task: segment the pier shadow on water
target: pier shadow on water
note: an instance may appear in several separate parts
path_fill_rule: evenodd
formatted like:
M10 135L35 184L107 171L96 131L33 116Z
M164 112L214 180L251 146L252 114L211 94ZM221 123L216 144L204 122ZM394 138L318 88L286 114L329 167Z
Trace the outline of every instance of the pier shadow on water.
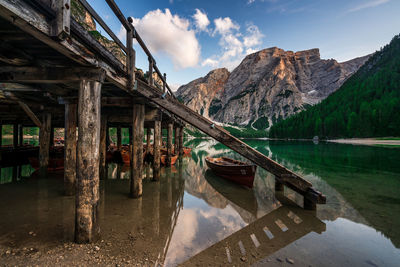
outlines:
M101 237L97 244L106 258L119 257L132 259L142 265L154 266L158 264L167 266L184 265L192 266L251 265L280 265L293 263L300 266L343 266L347 265L366 266L396 266L400 259L398 240L398 221L392 217L399 217L398 206L390 204L395 214L386 214L388 207L381 203L363 205L355 195L363 193L349 193L356 182L344 178L366 168L368 173L390 176L400 173L397 167L383 165L372 172L371 168L360 165L360 152L350 148L316 147L312 144L282 144L263 141L249 141L252 146L303 175L313 183L315 187L327 195L328 204L318 206L318 212L306 211L294 204L301 201L301 197L287 189L282 193L274 193L274 176L258 168L253 190L241 187L219 178L206 168L204 156L227 156L238 159L243 158L211 140L192 140L185 144L194 147L191 157L186 157L174 167L162 169L160 182L152 182L152 167L145 164L143 178L143 196L139 199L128 198L130 172L127 166L116 164L108 164L108 179L100 181L100 196L99 219ZM0 249L10 249L18 253L42 253L73 241L75 197L63 197L63 173L53 173L49 179L41 179L31 175L33 171L29 165L1 168L0 193ZM385 224L371 215L378 212L377 204L383 205L384 217L389 223ZM398 186L398 179L388 177L390 186ZM377 192L384 193L383 185L377 185ZM357 187L367 192L368 184ZM390 152L391 157L399 157L395 152ZM347 151L347 158L343 160L343 151ZM371 183L375 179L371 176L366 180ZM376 152L369 157L380 155Z

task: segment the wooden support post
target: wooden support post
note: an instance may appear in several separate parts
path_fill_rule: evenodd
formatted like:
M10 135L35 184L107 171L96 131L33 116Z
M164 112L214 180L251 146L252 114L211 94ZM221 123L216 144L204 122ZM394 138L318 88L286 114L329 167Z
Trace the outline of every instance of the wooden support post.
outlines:
M151 86L153 86L153 62L152 58L149 57L149 69L148 76L149 74L148 79L148 84Z
M22 146L23 144L23 126L22 124L18 124L18 142L19 146Z
M275 179L275 191L279 192L284 191L284 184L280 182Z
M73 103L66 103L65 106L65 129L64 133L65 137L65 150L64 157L65 155L64 168L64 195L71 196L75 194L76 178L76 165L77 143L76 132L77 122L77 104Z
M167 166L171 166L172 147L172 143L173 129L173 124L171 121L169 124L168 122L167 137Z
M76 210L75 225L75 241L79 243L85 243L92 242L97 236L99 232L97 217L98 212L99 194L99 159L100 155L99 151L100 141L100 121L101 111L100 107L101 101L101 83L97 81L82 80L80 83L79 92L78 117L78 137L77 160L77 188L75 206Z
M316 210L316 207L317 209L316 203L305 197L304 196L304 200L303 204L304 202L303 208L307 210Z
M166 89L166 73L164 73L164 77L163 88L163 92L165 95Z
M184 128L182 127L180 127L179 136L179 157L183 156L184 152L183 140L184 138Z
M99 171L100 175L100 179L102 180L106 179L106 174L107 176L106 169L106 162L107 146L106 142L107 134L106 132L108 128L107 127L107 115L102 115L101 117L100 136L100 169Z
M133 120L132 124L133 132L133 144L131 147L131 173L130 192L130 197L135 198L141 197L142 193L142 182L143 160L143 146L144 126L145 106L142 104L133 104Z
M160 161L161 151L160 151L162 139L161 130L161 121L155 121L154 126L154 138L153 153L154 157L153 166L153 180L155 181L159 181L160 177Z
M179 153L179 135L180 129L179 127L175 127L175 139L174 143L175 141L174 145L175 145L174 149L174 153L177 154Z
M147 128L146 133L146 154L149 153L150 153L151 139L151 128Z
M49 113L44 113L43 115L42 122L39 134L39 161L40 165L39 172L40 177L43 178L47 177L47 170L49 162L50 141L51 121L51 114Z
M55 131L54 127L51 127L50 136L50 147L53 147L54 145L54 129Z
M56 12L56 17L53 23L51 35L59 38L60 39L65 39L70 33L70 29L71 7L71 0L61 0L57 1L52 1L52 7Z
M121 130L121 126L118 126L117 129L117 146L118 150L121 150L122 144L122 139Z
M14 124L13 127L13 147L16 148L17 148L18 144L18 124Z
M128 87L131 91L134 87L135 77L135 58L136 56L135 51L133 48L133 31L134 30L131 29L127 30L127 41L126 39L127 45L127 60L126 64L128 75ZM130 21L131 20L133 19L129 17Z

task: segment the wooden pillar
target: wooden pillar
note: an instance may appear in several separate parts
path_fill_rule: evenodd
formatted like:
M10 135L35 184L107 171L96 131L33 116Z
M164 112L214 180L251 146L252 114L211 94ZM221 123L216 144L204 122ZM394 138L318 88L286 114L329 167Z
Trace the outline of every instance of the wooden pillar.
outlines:
M148 79L148 83L151 87L153 84L153 64L154 64L152 59L153 58L149 57L149 70L148 75L149 75Z
M169 124L168 122L167 135L167 166L171 166L172 147L172 143L173 129L173 124L171 121Z
M18 135L19 141L18 139L18 143L21 147L23 144L23 126L22 124L18 124Z
M180 158L184 153L184 149L183 151L184 147L183 144L184 132L184 128L182 127L180 127L179 136L179 141L178 139L179 145L179 154Z
M284 187L283 183L281 183L275 179L275 191L280 191L278 192L284 191Z
M131 172L130 193L131 198L137 198L141 197L142 193L142 182L143 160L143 144L144 128L145 106L142 104L133 104L133 121L132 125L133 131L133 143L131 146Z
M66 103L65 106L65 129L64 133L65 137L64 170L64 191L65 195L70 196L75 195L76 177L76 165L77 143L76 133L77 121L77 104L73 103Z
M106 160L107 146L106 142L107 134L107 117L108 116L104 115L102 117L101 115L100 135L100 161L99 166L100 164L99 171L100 175L100 179L106 179L106 174L107 176L106 169Z
M151 128L147 128L146 133L146 154L150 152L151 140Z
M175 141L174 146L175 144L174 150L175 154L178 154L179 152L179 135L180 129L181 128L177 127L175 129Z
M161 151L160 151L162 139L161 130L161 121L155 121L154 128L154 140L153 151L154 156L153 167L153 180L155 181L159 181L160 177L160 156Z
M15 149L18 145L18 124L14 124L13 127L13 146Z
M92 242L97 236L99 232L97 217L98 212L99 194L99 161L100 155L99 151L100 141L100 123L101 111L100 107L101 101L101 83L97 81L82 80L80 83L79 92L78 117L78 125L79 129L78 136L77 161L77 188L75 206L76 210L75 225L75 241L79 243L85 243Z
M304 197L304 206L303 204L304 209L309 210L316 210L317 206L316 208L316 203Z
M53 147L54 145L54 130L56 130L52 127L51 126L50 137L50 147Z
M118 126L117 129L117 146L118 150L121 150L122 144L122 139L121 130L121 126Z
M44 178L47 177L47 170L49 162L50 141L51 121L51 114L49 113L44 113L43 115L41 127L39 133L39 161L40 165L39 172L40 177Z

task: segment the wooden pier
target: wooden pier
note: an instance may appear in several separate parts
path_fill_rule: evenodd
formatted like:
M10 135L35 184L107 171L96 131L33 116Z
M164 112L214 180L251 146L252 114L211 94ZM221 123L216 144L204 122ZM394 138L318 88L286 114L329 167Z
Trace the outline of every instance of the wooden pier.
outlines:
M84 0L10 0L0 0L0 125L10 124L14 126L14 147L22 141L17 137L23 127L35 126L40 128L39 156L41 177L46 177L49 160L49 149L53 141L54 128L65 128L65 195L76 195L76 242L91 242L97 234L96 220L99 198L99 179L105 176L105 165L106 146L109 127L117 127L119 136L117 145L121 146L121 128L128 128L130 133L131 184L130 189L130 196L136 198L142 195L143 145L144 129L147 129L147 144L146 149L150 149L150 133L149 129L153 129L154 170L153 180L158 181L160 177L160 149L162 141L162 129L168 129L167 150L167 162L171 162L173 136L175 133L175 153L183 154L183 127L188 123L275 175L278 191L285 185L304 196L304 209L315 209L317 204L325 204L325 196L313 188L311 183L262 154L231 135L227 131L178 102L166 81L166 75L161 73L157 66L156 61L131 23L130 18L126 18L113 0L105 0L126 30L126 45L121 42L91 6ZM107 33L114 41L122 56L118 57L104 46L71 16L72 3L81 5ZM147 80L135 67L135 51L132 46L134 38L149 58ZM153 79L153 72L158 78L158 83Z

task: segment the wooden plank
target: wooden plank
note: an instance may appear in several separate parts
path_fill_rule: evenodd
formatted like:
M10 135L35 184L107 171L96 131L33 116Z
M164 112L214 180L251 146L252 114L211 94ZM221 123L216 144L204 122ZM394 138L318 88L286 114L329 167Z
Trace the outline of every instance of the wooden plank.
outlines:
M51 121L51 114L49 113L45 113L43 114L42 123L42 127L40 128L39 135L39 162L40 166L39 170L39 174L41 178L46 178L47 176L47 170L49 162L50 141Z
M149 64L148 79L148 83L151 87L152 86L154 85L153 76L153 61L150 57L149 59Z
M159 181L160 177L160 162L161 150L160 152L162 139L161 130L161 121L155 121L154 126L154 136L153 153L154 157L153 166L153 180L155 181Z
M99 233L98 222L99 184L99 168L100 124L101 82L84 80L80 82L79 93L78 116L78 128L77 165L77 189L76 195L75 238L76 243L85 243L92 242Z
M0 68L0 82L14 82L37 83L65 83L82 80L82 79L98 81L104 81L105 72L99 68L86 68L54 67L39 68L37 67L12 67L9 66Z
M147 128L146 131L146 154L149 153L150 153L151 139L151 128Z
M173 136L173 124L171 121L169 124L168 122L167 135L167 166L171 166L171 159L173 146L172 142Z
M125 18L123 14L114 0L106 0L107 3L125 28L127 30L131 27L132 27Z
M40 128L41 127L41 123L39 119L37 117L27 105L21 101L18 101L19 106L25 111L28 116L36 126Z
M65 136L64 159L64 195L71 196L75 194L76 178L77 141L76 133L77 121L77 104L73 103L66 103L65 106L65 130L64 134Z
M135 67L136 53L134 49L133 48L133 31L132 29L128 29L127 34L127 50L128 48L127 57L127 66L126 66L128 77L128 88L129 90L133 90L135 78Z
M137 198L142 196L143 189L142 188L143 159L143 146L144 124L144 109L145 109L144 105L138 104L133 104L133 119L132 123L133 133L133 145L131 148L132 153L131 156L131 172L130 193L131 198Z

